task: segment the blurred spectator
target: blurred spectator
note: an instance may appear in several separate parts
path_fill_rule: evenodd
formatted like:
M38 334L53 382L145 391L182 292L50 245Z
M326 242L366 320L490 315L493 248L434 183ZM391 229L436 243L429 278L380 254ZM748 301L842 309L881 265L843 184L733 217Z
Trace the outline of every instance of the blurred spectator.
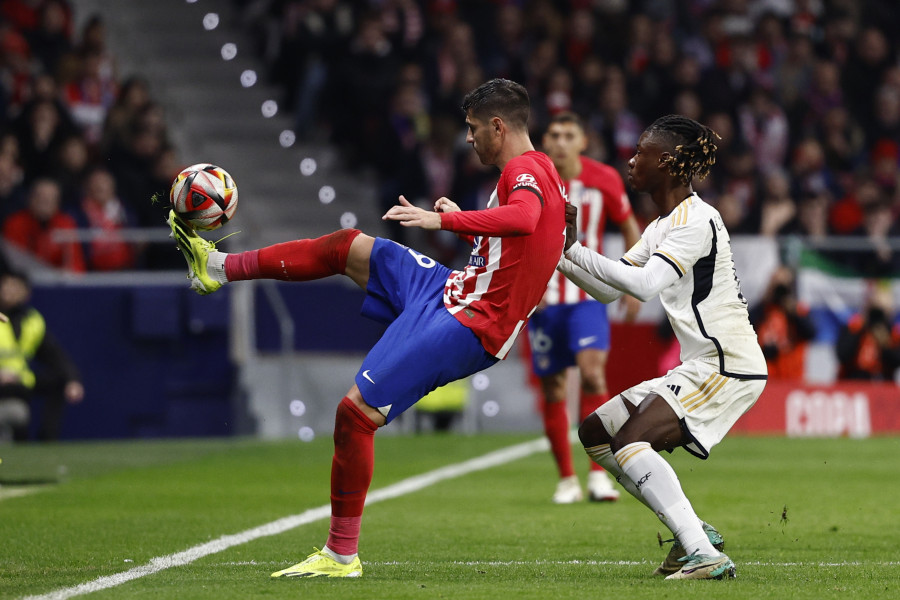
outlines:
M856 273L866 277L889 277L900 273L900 258L891 246L890 238L897 238L900 233L892 218L891 207L887 201L879 199L864 206L862 226L853 233L861 238L865 242L866 250L846 253L844 257L854 268Z
M73 119L80 129L87 143L94 148L99 146L107 113L114 103L117 95L117 85L111 74L104 69L104 56L99 50L85 49L79 53L79 75L64 88L64 97Z
M284 87L286 105L295 107L295 130L298 135L305 138L311 133L321 111L320 107L333 80L335 71L354 32L355 16L349 3L337 0L294 1L282 2L277 41L277 57L273 63L272 74Z
M75 272L85 272L85 265L81 245L76 241L56 241L54 234L58 232L73 232L78 228L74 219L60 210L61 196L59 185L52 179L42 178L34 181L29 188L26 208L11 214L3 223L3 235L6 241L28 252L49 265L58 268Z
M878 381L894 381L895 372L900 366L900 328L894 322L892 311L892 302L889 288L873 289L865 306L861 312L852 316L842 328L836 348L836 352L840 365L840 378L845 379L856 379Z
M70 212L78 209L82 195L82 188L89 166L89 149L84 138L79 135L71 135L62 141L53 159L51 175L61 187L62 205L63 209Z
M381 173L381 207L384 212L396 203L399 195L403 194L410 202L418 203L428 200L425 204L433 205L434 198L426 199L427 187L426 177L421 157L423 147L430 134L431 123L425 104L423 95L417 84L409 83L398 88L392 97L390 109L382 126L382 150L371 159L378 166ZM401 226L397 221L389 225L391 238L401 243L407 243L407 228Z
M804 97L804 116L801 126L801 132L809 136L813 133L816 123L820 122L831 109L844 106L844 94L840 80L841 73L839 65L833 61L820 59L816 61L813 71L811 83Z
M882 201L883 194L880 188L872 179L860 177L850 189L847 194L831 205L828 219L830 230L837 234L846 235L861 229L865 207Z
M842 87L847 93L847 103L854 113L864 115L872 113L872 100L883 81L884 74L891 63L896 63L896 56L891 56L891 49L884 32L876 26L870 26L863 29L854 39L851 52L843 72Z
M817 129L818 136L822 141L826 168L835 174L841 187L847 189L847 180L851 179L854 170L863 156L865 141L865 135L862 128L845 107L841 106L828 110Z
M57 102L49 99L39 99L25 106L16 123L16 128L22 164L25 172L25 182L29 183L37 178L51 175L51 166L62 141L76 131L69 124L67 116Z
M28 426L30 419L30 404L35 397L43 398L42 421L38 435L40 440L55 440L59 437L65 405L81 403L85 394L77 367L49 330L41 314L29 304L31 293L30 285L24 274L8 272L0 276L0 311L9 316L9 322L0 322L0 420L6 414L8 424L13 425L14 440L21 441L28 439ZM11 423L9 417L11 405L15 407L16 417Z
M870 154L869 162L873 181L887 194L892 194L897 187L900 176L900 144L888 139L882 139L875 143Z
M611 162L626 163L632 156L643 128L640 119L629 109L627 91L624 76L621 70L610 68L607 72L606 83L601 91L599 102L599 110L595 112L590 125L598 130L602 137L605 145L611 152Z
M829 196L822 194L806 194L801 197L798 209L797 229L796 233L809 237L813 243L823 243L830 232L828 225Z
M793 185L792 190L793 196L829 194L836 184L831 173L828 169L825 160L825 154L821 142L814 137L809 136L799 142L794 148L790 163L790 169Z
M873 109L860 114L864 119L867 127L866 136L872 146L880 140L888 140L900 144L900 80L896 83L886 84L878 89L875 96Z
M38 20L37 26L26 35L33 57L38 60L44 72L52 75L56 73L60 59L71 50L71 13L70 8L64 0L45 0L38 4L37 16Z
M785 171L778 169L768 173L763 182L763 194L760 217L759 234L766 236L773 236L788 233L792 227L797 214L797 206L791 194L789 177Z
M106 25L101 15L96 14L88 18L81 30L78 48L82 53L90 53L98 56L99 63L98 70L101 76L106 79L117 79L116 59L107 48L106 39Z
M95 236L85 243L87 268L96 271L110 271L134 268L136 255L132 244L122 238L121 229L135 226L135 220L117 196L115 180L112 174L106 169L96 168L88 174L84 184L83 198L76 219L81 227L93 230Z
M755 305L750 314L750 318L755 328L768 365L769 380L780 379L803 380L805 371L806 349L808 342L815 337L815 326L809 315L808 308L798 302L795 287L795 275L791 269L781 266L773 273L768 289L761 302Z
M133 76L124 81L120 87L116 100L107 112L102 135L101 151L105 154L110 154L127 145L130 133L135 127L142 112L151 104L151 100L149 83L143 77Z
M23 183L23 172L13 156L7 153L0 153L0 224L11 214L25 208L26 194Z
M758 87L751 92L749 99L738 108L738 120L740 132L743 138L751 147L755 160L755 168L764 176L774 169L780 168L784 163L787 153L790 135L787 117L781 107L776 104L770 92L766 88Z
M809 36L795 34L790 37L787 55L781 63L776 66L773 74L775 95L777 100L787 115L793 131L800 132L805 110L803 100L806 91L809 87L812 76L814 61L814 45Z
M388 111L395 78L399 65L394 48L384 31L382 23L376 14L370 14L363 18L349 48L349 53L340 63L339 73L334 77L337 84L336 97L341 99L340 119L333 120L332 124L334 140L345 153L351 165L363 166L370 165L372 160L381 150L377 133L381 120Z
M160 106L151 102L139 111L121 146L112 148L106 165L114 174L119 195L126 208L137 216L139 226L158 226L162 221L162 205L151 203L152 196L159 191L159 183L154 173L155 166L169 145Z

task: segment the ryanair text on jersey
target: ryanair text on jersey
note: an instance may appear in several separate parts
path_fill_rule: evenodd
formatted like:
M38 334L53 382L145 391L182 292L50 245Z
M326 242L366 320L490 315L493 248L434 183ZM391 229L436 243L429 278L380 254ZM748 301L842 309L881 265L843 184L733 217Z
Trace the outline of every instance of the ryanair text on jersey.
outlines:
M485 260L486 260L484 256L476 255L470 255L469 258L468 265L478 268L481 268L485 266Z

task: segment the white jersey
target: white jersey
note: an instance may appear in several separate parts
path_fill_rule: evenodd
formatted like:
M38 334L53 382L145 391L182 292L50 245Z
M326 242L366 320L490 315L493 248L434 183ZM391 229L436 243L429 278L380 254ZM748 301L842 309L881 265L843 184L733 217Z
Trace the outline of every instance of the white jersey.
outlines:
M651 222L643 233L641 240L620 259L626 264L643 267L653 255L660 257L678 273L678 280L660 291L659 297L681 347L681 362L695 359L714 364L720 374L741 379L766 379L766 363L755 332L749 320L747 303L742 294L734 268L729 235L717 210L693 194L682 202L668 215Z

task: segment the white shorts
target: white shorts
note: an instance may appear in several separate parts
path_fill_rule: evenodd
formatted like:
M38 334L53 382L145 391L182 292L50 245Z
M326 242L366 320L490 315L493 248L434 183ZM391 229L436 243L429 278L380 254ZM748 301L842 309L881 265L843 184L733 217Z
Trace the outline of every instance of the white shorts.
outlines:
M703 361L693 360L682 364L660 377L646 381L624 391L602 406L596 411L608 432L614 436L630 416L624 402L637 406L652 393L663 397L676 413L689 440L684 446L686 450L705 460L711 449L720 442L741 415L751 408L763 391L766 381L761 379L737 379L719 374L717 365Z

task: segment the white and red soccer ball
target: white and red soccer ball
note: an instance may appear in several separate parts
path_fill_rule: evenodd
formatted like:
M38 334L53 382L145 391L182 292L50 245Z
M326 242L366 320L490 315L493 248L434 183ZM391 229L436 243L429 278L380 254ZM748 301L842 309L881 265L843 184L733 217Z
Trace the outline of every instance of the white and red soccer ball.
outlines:
M236 210L238 201L238 192L235 182L229 173L220 167L206 163L200 163L185 168L175 178L170 190L170 202L176 214L185 222L197 230L205 231L217 229L232 219Z

